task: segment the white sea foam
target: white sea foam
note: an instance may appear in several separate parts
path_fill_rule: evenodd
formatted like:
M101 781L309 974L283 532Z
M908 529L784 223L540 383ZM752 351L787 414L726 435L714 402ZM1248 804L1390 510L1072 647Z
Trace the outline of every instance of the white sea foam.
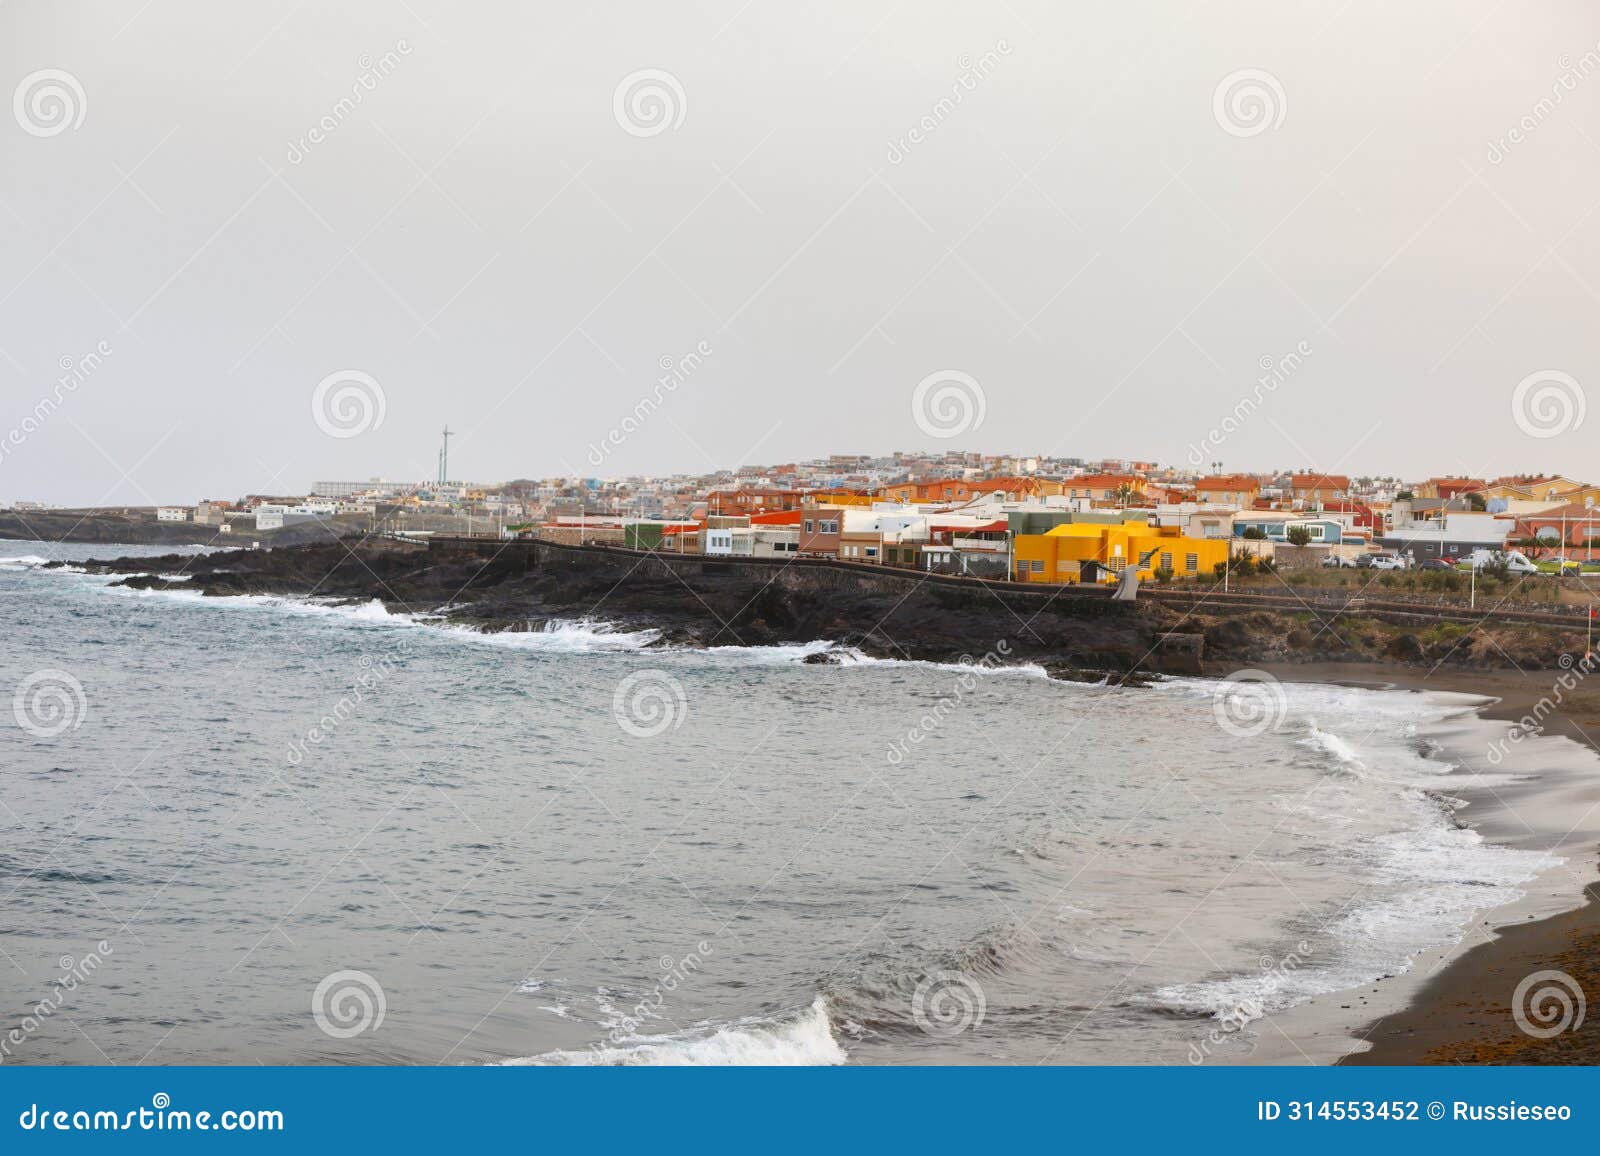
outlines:
M1161 987L1148 997L1153 1005L1226 1018L1249 1008L1261 1015L1410 969L1418 953L1456 943L1464 927L1478 914L1522 898L1521 887L1562 863L1553 855L1498 846L1454 822L1452 800L1440 792L1515 780L1515 775L1460 774L1455 764L1432 756L1442 749L1419 730L1458 717L1483 701L1475 696L1436 694L1421 695L1309 684L1282 684L1288 714L1276 731L1246 740L1269 747L1287 741L1312 752L1319 762L1350 772L1341 787L1318 788L1279 803L1284 811L1315 816L1333 868L1347 874L1357 889L1350 904L1326 913L1308 934L1310 951L1265 952L1260 970ZM1188 679L1167 689L1209 698L1222 683ZM1396 825L1391 830L1350 839L1341 832L1369 824L1377 815ZM1362 734L1358 745L1343 736Z
M1309 726L1309 732L1305 738L1299 740L1301 744L1330 756L1337 764L1349 769L1358 771L1364 769L1362 761L1356 750L1337 734L1330 731L1324 731L1313 719Z
M36 568L45 565L49 559L36 555L19 555L21 556L0 557L0 569L7 570L23 570Z
M140 589L108 585L105 592L120 596L157 599L223 609L275 611L279 613L375 626L420 628L441 639L501 648L556 653L583 653L639 650L660 638L658 630L627 631L601 620L548 620L538 630L486 632L462 624L432 624L425 616L392 611L377 597L360 603L251 594L209 596L197 590Z
M586 619L582 620L549 620L538 630L485 632L461 625L449 625L438 628L439 635L463 642L511 649L568 654L638 650L649 646L660 637L660 632L653 630L628 631L603 621Z
M558 1051L506 1061L509 1065L814 1066L845 1064L848 1057L833 1034L825 1001L819 995L808 1008L772 1018L753 1017L718 1026L708 1025L699 1031L647 1036L626 1037L618 1043L586 1050Z

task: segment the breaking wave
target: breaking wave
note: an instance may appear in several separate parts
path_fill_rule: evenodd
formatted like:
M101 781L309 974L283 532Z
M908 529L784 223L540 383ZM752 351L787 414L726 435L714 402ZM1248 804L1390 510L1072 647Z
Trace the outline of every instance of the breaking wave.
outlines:
M818 996L809 1007L774 1017L753 1017L689 1032L624 1037L615 1044L584 1050L557 1051L505 1061L506 1065L607 1066L826 1066L846 1063L848 1057L833 1033L825 1000Z

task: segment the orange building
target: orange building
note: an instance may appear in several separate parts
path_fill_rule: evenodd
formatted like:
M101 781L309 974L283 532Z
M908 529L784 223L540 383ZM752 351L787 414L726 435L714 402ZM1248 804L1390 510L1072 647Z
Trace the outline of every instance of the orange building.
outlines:
M1296 474L1291 476L1290 487L1291 497L1296 503L1308 508L1319 508L1323 505L1346 498L1351 490L1348 476L1320 474Z
M1251 509L1262 488L1259 479L1249 474L1211 475L1195 482L1195 499L1200 502L1236 506L1242 509Z

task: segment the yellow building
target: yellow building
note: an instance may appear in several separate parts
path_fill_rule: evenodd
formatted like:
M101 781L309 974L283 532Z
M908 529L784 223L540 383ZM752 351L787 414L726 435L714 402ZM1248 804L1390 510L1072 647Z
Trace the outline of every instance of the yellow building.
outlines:
M1130 564L1135 564L1141 580L1153 580L1156 568L1169 568L1177 578L1212 573L1215 565L1228 559L1229 540L1193 538L1183 535L1177 527L1153 527L1142 521L1125 521L1120 524L1090 523L1065 523L1043 534L1017 535L1013 543L1013 573L1017 581L1073 584L1085 581L1115 581Z

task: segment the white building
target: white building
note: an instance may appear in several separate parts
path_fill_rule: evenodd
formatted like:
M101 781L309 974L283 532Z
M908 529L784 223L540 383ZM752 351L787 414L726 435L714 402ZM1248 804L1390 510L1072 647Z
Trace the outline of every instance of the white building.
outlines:
M729 526L717 528L709 528L704 531L704 553L708 555L727 556L748 556L752 553L753 543L753 532L748 526L738 527Z
M156 517L158 522L184 522L189 520L190 510L185 507L176 507L165 506L156 508Z
M380 478L373 478L366 481L322 481L314 482L311 491L312 496L330 498L343 498L366 493L392 493L397 485Z

